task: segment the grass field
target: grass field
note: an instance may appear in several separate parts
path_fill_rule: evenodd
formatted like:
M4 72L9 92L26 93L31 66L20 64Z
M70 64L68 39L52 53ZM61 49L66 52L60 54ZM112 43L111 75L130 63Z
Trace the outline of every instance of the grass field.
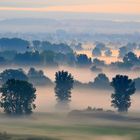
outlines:
M94 118L71 118L67 117L67 114L63 113L62 114L54 113L36 113L31 116L25 117L8 117L3 114L0 114L0 131L2 134L0 134L0 140L113 140L140 140L140 122L138 121L116 121L104 119ZM140 117L140 114L136 113L137 114L129 114L135 116ZM8 134L4 134L5 132Z

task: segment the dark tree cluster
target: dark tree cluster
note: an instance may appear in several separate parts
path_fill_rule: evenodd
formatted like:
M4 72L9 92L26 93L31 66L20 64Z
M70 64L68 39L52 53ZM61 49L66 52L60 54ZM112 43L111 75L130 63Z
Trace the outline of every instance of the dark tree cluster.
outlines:
M92 65L96 66L105 67L106 65L104 61L102 60L98 60L100 59L97 58L93 59Z
M105 74L101 73L100 74L99 73L97 77L95 77L94 82L90 82L89 84L92 88L103 89L110 89L111 87L110 88L110 83L109 79Z
M6 82L10 79L21 80L28 81L28 78L24 71L21 69L8 69L4 70L1 74L0 72L0 80L1 84L5 83Z
M3 51L5 52L0 52L0 64L5 65L21 65L26 66L30 65L35 66L48 66L57 67L59 65L69 65L71 66L76 64L76 54L72 53L67 53L65 54L61 52L56 52L58 53L51 51L41 51L43 52L35 51L27 51L23 53L19 53L11 51Z
M64 54L71 53L74 51L69 47L71 46L67 46L69 45L63 43L57 44L53 44L47 41L43 41L42 43L41 41L41 45L40 49L41 47L43 52L44 50L47 51L52 51L56 53L60 53L59 52Z
M13 51L14 50L20 52L24 52L26 49L28 45L29 47L29 42L25 40L18 38L1 38L0 41L0 49L3 51L9 51L9 50Z
M124 56L130 52L132 52L138 48L137 44L135 43L130 43L126 44L126 45L119 48L119 56L117 57L122 58L124 57Z
M41 70L38 71L34 68L30 68L30 70L29 70L27 75L29 79L29 82L34 84L35 85L39 86L43 86L47 85L48 86L53 84L51 80L47 77L45 76L43 71Z
M87 55L83 54L79 54L81 55L77 55L76 60L76 64L79 66L89 66L93 63L92 62L91 58L88 58Z
M39 65L41 63L41 59L40 55L38 51L34 51L36 52L31 52L19 53L15 55L14 60L15 64L20 65Z
M27 74L21 69L8 69L4 70L1 74L0 72L0 83L1 85L5 83L7 81L11 79L19 80L28 81L32 83L33 85L40 86L48 86L53 84L51 80L47 77L45 76L43 71L39 70L38 72L36 69L32 68L30 68L30 69Z
M120 69L127 70L131 70L135 67L140 67L140 57L137 57L135 53L131 52L127 53L123 58L123 61L122 62L118 62L112 63L111 62L110 67L114 67Z
M31 42L29 42L29 41L18 38L1 38L0 41L0 49L3 51L7 51L12 50L10 51L25 52L26 50L30 50L32 49L42 51L46 51L44 50L48 51L59 52L63 53L67 54L65 53L69 53L73 52L73 51L70 46L69 46L66 44L62 43L58 44L54 44L47 41L44 41L34 40Z
M98 42L97 42L95 47L92 52L93 57L98 57L102 56L102 52L104 52L107 57L109 56L109 58L112 54L111 50L107 47L106 46L104 43Z

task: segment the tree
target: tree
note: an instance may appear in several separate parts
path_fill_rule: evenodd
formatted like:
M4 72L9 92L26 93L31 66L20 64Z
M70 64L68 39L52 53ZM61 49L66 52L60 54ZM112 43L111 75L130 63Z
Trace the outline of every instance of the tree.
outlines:
M28 45L29 47L29 42L26 40L25 40L18 38L1 38L0 41L0 49L3 51L8 51L6 50L10 51L14 51L12 50L20 52L25 52L25 51L27 47Z
M135 82L132 80L127 77L129 76L117 75L116 77L112 79L111 85L114 89L115 92L113 93L111 97L112 97L112 106L118 109L118 112L127 112L129 107L131 106L131 100L130 96L134 94L136 90L135 86Z
M44 86L48 85L49 86L53 84L51 80L47 77L45 76L43 71L41 70L39 70L39 71L34 68L30 68L30 70L29 70L27 75L28 75L29 80L33 85L40 86Z
M93 58L93 65L97 66L101 66L102 67L106 65L105 62L105 61L97 59L96 57L94 60Z
M77 65L82 66L88 66L92 64L91 58L88 58L88 56L84 54L79 54L81 55L77 55L76 60L77 58Z
M90 83L92 87L102 89L106 89L104 88L109 89L110 87L110 83L109 79L105 74L102 73L98 74L98 75L94 80L94 82Z
M59 105L61 105L61 103L65 103L63 105L67 106L68 102L70 101L71 95L71 91L73 87L74 81L74 80L71 74L66 71L60 71L56 73L55 76L55 85L56 83L55 89L55 93L57 98L58 104ZM66 108L63 106L62 106L62 107Z
M24 81L12 79L10 80L9 80L4 84L2 86L0 90L1 94L2 92L1 97L0 106L3 108L5 113L15 115L31 114L33 109L35 109L36 106L35 105L33 102L34 102L36 98L36 93L35 95L36 89L33 87L34 86L26 81Z
M55 52L51 51L44 51L40 54L42 59L42 60L44 64L44 65L48 65L51 66L49 65L53 66L57 66L56 62L55 61L55 54L56 56Z
M102 54L101 50L99 48L95 47L92 52L93 57L100 57Z
M22 69L8 69L4 71L0 74L0 76L1 82L4 83L9 80L11 79L22 80L27 81L28 79L27 75L26 75Z
M124 56L123 61L124 63L129 64L127 63L135 64L139 62L139 60L135 53L131 52L130 52Z
M19 53L15 55L14 60L15 64L22 65L30 65L28 64L33 65L41 65L42 64L41 61L42 63L41 59L42 61L40 53L37 51L30 52L26 51L25 53Z

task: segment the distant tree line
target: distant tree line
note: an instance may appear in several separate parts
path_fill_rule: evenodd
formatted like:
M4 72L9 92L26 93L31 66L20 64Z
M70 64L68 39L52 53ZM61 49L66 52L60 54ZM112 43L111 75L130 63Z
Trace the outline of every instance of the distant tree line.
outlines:
M133 51L136 49L138 49L138 45L135 43L129 43L119 48L119 56L117 56L123 60L121 61L113 62L110 64L106 64L106 62L99 59L98 59L102 54L103 51L106 56L110 57L112 56L112 52L110 48L105 45L105 44L100 42L96 42L96 45L92 52L94 59L92 59L85 54L76 54L74 51L76 50L72 48L72 46L62 43L58 44L54 44L47 41L44 41L34 40L30 42L29 41L18 38L1 38L0 41L0 64L3 65L28 65L37 66L35 65L44 66L54 66L56 67L60 65L64 65L82 67L89 68L94 72L102 72L102 67L107 67L116 69L129 70L139 70L140 68L140 57L136 56L136 55ZM78 44L78 46L81 45L82 44Z
M1 38L0 41L0 50L3 51L7 51L7 50L20 52L20 53L23 52L21 53L28 51L36 50L41 51L50 51L65 53L69 53L73 51L67 44L62 43L58 44L54 44L47 41L44 41L34 40L30 42L30 41L25 40L18 38Z
M83 68L87 68L94 72L102 72L102 69L106 67L111 69L122 70L129 70L136 71L140 69L140 57L137 57L136 53L130 52L123 57L122 61L119 61L113 62L110 64L106 64L106 62L97 58L93 59L89 58L86 54L80 54L78 55L74 53L69 53L65 54L61 53L56 53L52 51L45 51L41 52L35 51L28 51L24 53L18 53L14 51L3 51L5 52L0 52L0 64L4 66L7 65L9 66L10 65L31 66L49 66L56 67L60 65L75 66Z

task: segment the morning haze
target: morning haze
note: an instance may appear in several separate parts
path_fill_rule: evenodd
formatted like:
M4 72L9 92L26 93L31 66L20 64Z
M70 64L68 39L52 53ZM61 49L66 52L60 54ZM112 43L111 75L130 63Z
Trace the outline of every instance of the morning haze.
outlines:
M140 0L0 0L0 93L0 140L113 140L140 140L140 47Z

